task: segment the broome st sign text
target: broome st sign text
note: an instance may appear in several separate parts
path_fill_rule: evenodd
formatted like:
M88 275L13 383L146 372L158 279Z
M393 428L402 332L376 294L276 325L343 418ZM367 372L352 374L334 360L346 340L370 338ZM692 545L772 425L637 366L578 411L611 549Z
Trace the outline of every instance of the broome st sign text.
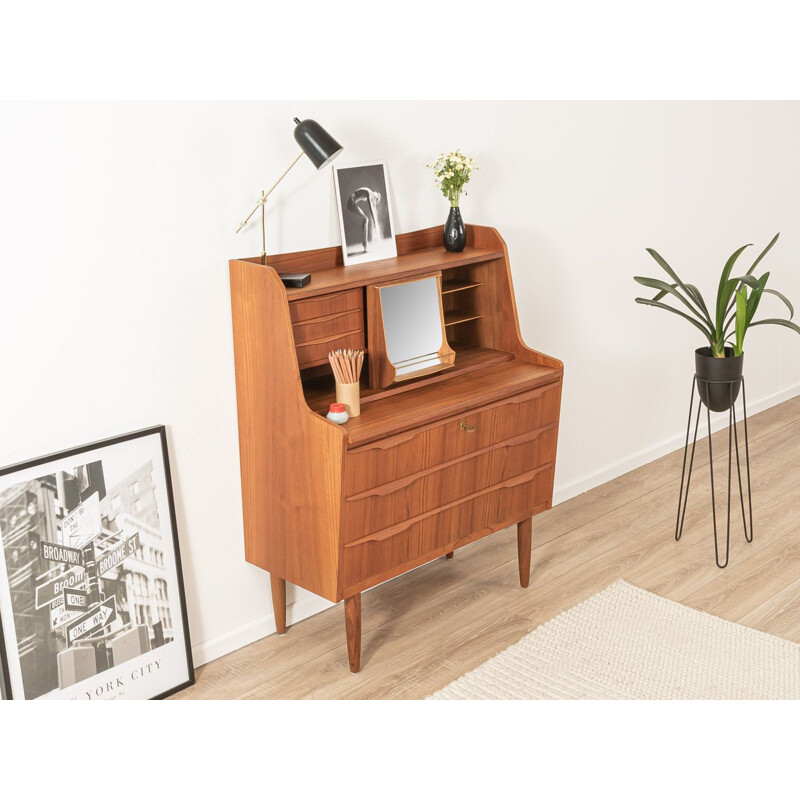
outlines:
M139 533L137 532L128 539L109 553L104 554L97 559L97 569L98 575L103 575L111 569L119 565L122 561L135 554L139 546Z

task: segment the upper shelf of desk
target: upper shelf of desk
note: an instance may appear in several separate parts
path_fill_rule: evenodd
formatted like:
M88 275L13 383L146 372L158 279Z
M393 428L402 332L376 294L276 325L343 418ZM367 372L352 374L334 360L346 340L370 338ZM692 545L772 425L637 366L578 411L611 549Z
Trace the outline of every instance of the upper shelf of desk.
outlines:
M476 247L466 247L463 252L455 253L447 252L440 246L414 251L392 258L362 263L345 267L340 265L313 269L314 264L302 264L289 258L292 254L267 258L268 265L280 272L311 271L312 278L309 284L301 288L287 288L286 293L289 301L314 296L318 296L387 280L397 280L503 257L503 251ZM241 260L259 263L258 257Z

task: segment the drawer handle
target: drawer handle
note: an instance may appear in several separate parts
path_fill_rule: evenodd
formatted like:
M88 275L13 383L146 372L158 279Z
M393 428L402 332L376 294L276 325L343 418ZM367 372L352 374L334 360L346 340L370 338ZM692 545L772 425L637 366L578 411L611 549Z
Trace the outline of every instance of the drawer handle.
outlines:
M469 425L463 422L460 423L460 428L462 431L471 432L475 432L476 430L476 426L474 425Z

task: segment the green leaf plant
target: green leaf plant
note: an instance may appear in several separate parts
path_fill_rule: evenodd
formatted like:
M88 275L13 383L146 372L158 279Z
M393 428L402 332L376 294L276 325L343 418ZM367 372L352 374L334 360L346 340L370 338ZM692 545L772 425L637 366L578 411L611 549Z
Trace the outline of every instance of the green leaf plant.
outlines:
M776 234L745 274L738 277L731 277L734 267L744 250L752 245L748 244L737 249L728 259L723 268L718 287L713 318L700 291L692 284L684 283L661 255L649 247L647 251L668 276L671 282L658 279L636 276L634 280L645 287L657 290L657 294L651 298L636 297L636 303L660 308L682 317L702 332L709 343L713 356L719 358L726 357L725 346L731 344L734 356L742 356L745 336L750 327L761 325L778 325L789 328L800 334L800 327L791 320L794 314L794 308L788 299L778 291L765 288L771 273L765 272L759 277L754 276L755 269L777 241L780 234ZM753 321L764 293L776 295L789 309L789 319L771 318ZM665 298L672 299L673 303L664 302Z

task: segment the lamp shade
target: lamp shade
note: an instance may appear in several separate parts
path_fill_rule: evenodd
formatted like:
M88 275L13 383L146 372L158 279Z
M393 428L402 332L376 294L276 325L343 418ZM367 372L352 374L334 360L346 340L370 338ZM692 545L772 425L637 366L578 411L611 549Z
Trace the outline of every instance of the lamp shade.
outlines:
M318 170L326 166L337 156L342 152L343 148L325 129L312 119L308 119L301 122L298 118L294 118L296 125L294 137L301 148Z

